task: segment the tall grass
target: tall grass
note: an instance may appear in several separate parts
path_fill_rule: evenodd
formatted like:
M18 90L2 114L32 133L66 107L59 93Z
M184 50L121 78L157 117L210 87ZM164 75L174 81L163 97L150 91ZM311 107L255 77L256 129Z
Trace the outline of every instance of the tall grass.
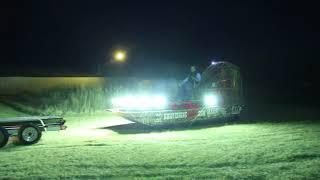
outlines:
M110 103L110 97L117 92L112 88L104 89L106 88L88 87L76 87L65 89L66 88L53 89L41 92L36 94L24 93L18 96L12 97L5 100L4 102L17 109L23 112L28 113L34 115L47 115L51 114L60 115L80 113L91 113L99 111L103 111Z
M88 87L80 86L65 88L57 88L45 90L37 93L22 93L18 95L3 99L3 102L19 111L33 115L60 115L84 113L92 113L106 109L110 104L110 98L118 95L138 93L151 93L176 94L171 92L177 84L174 80L168 81L164 80L144 81L138 79L132 78L130 79L113 79L112 81L108 82L106 87Z
M80 87L82 88L77 88L62 90L54 91L48 91L43 94L42 97L47 103L43 101L41 109L45 110L48 113L56 113L60 114L71 113L85 113L99 111L103 110L108 104L108 98L107 91L101 88L88 88Z

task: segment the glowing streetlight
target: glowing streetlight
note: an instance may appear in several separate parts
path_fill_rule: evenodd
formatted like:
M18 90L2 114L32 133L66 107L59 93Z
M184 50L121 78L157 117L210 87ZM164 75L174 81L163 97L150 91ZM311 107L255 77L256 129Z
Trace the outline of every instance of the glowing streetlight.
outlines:
M123 62L126 58L126 52L124 51L116 51L114 54L114 59L119 62Z

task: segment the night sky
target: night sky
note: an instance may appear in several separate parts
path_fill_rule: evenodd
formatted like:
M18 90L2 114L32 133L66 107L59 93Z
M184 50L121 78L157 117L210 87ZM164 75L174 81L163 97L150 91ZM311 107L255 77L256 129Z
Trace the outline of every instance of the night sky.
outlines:
M54 0L46 1L42 0L26 1L17 1L3 10L7 18L2 24L4 31L8 31L6 45L2 45L5 51L2 55L3 67L12 67L5 72L11 71L19 74L16 69L28 69L48 69L48 73L53 72L66 72L84 74L90 74L95 72L97 64L107 61L112 49L116 47L126 47L129 51L128 63L133 73L141 72L161 74L166 71L171 71L175 68L183 69L190 64L205 66L215 57L224 57L241 68L245 77L253 81L281 84L285 82L295 82L315 81L316 72L320 64L319 39L320 41L317 8L316 3L307 2L279 1L191 1L122 1L70 0L66 1Z

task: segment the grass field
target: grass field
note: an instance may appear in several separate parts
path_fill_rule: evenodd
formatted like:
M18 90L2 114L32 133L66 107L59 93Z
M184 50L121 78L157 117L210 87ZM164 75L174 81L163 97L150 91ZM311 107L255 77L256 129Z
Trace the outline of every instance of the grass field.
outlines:
M42 140L38 144L31 146L20 146L11 144L0 150L0 179L13 178L38 178L42 179L57 178L101 179L114 178L161 179L165 178L250 179L320 179L320 123L300 122L262 123L219 125L184 127L151 131L147 129L133 127L129 124L111 128L95 129L92 125L96 127L104 127L120 123L126 124L127 121L106 113L66 117L69 127L66 131L45 133ZM0 104L2 116L24 115Z

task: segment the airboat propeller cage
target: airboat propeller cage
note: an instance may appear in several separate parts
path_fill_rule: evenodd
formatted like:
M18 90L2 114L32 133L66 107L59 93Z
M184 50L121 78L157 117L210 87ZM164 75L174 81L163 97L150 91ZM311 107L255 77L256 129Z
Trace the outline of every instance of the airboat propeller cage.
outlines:
M202 74L202 78L197 88L194 90L193 97L186 101L171 101L165 109L157 110L148 110L121 108L108 109L111 111L130 120L135 122L153 126L159 125L174 124L200 120L205 120L230 117L235 117L240 115L242 108L242 81L239 67L229 62L216 62L210 65Z
M242 80L239 67L233 64L228 62L223 61L221 62L216 62L208 67L202 74L202 78L199 85L198 91L201 91L197 95L205 94L210 93L218 94L223 97L223 102L225 106L236 104L242 104L243 99Z

